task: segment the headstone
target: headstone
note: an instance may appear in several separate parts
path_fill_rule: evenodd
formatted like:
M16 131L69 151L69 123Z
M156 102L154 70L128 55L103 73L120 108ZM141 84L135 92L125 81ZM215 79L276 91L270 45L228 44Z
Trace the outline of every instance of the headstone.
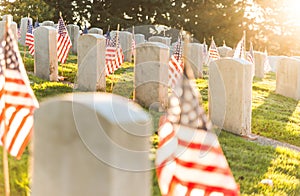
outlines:
M57 47L57 31L55 28L48 26L41 26L35 30L34 37L35 35L34 42L35 46L34 65L34 71L35 75L43 79L53 81L58 81L58 68Z
M53 98L41 104L40 108L35 113L33 144L33 176L31 188L31 195L34 196L80 196L84 195L95 196L103 195L104 196L151 196L151 163L149 159L149 153L150 149L149 138L151 135L151 121L149 117L140 106L127 99L117 95L102 93L81 93L77 94L73 93L59 97Z
M295 58L292 58L286 57L281 59L280 59L277 67L276 76L276 93L280 94L284 96L292 98L296 100L300 100L300 60Z
M11 21L13 21L13 16L9 14L7 15L3 15L2 17L2 21L6 21L8 17L10 20Z
M145 43L145 36L142 34L135 34L134 37L135 37L135 41L136 45L141 43Z
M68 27L66 27L72 43L72 47L71 49L73 54L77 54L77 42L80 35L79 32L79 27L78 25L70 24L68 25L66 26Z
M122 47L122 49L124 56L124 62L131 62L132 60L132 42L133 36L132 38L132 33L125 31L119 31L119 37L120 43ZM111 36L114 36L116 32L117 31L112 31L111 34Z
M103 30L100 28L90 28L88 31L88 33L93 34L98 34L103 35Z
M97 91L95 90L105 91L106 87L105 72L105 37L101 35L95 34L84 34L79 37L78 42L78 78L77 76L78 89L85 91Z
M229 50L227 53L227 57L233 57L235 52L235 49L231 49L233 50Z
M41 25L42 26L49 26L54 27L54 22L52 21L43 21Z
M187 55L187 59L189 62L193 71L195 79L196 78L202 78L203 76L203 45L198 43L189 43L188 46Z
M152 36L150 37L149 37L148 41L151 42L160 42L168 46L169 48L171 45L171 38L167 37L157 36Z
M16 40L18 40L18 34L17 30L18 31L17 27L17 23L16 22L12 22L10 26L10 28L14 35ZM4 34L6 23L6 21L0 21L0 38L2 38Z
M248 61L240 59L224 58L216 61L212 61L209 66L209 111L210 117L213 123L219 127L224 129L235 134L242 135L249 135L251 132L251 113L252 115L251 106L252 92L253 70L253 66Z
M135 76L134 91L134 100L143 106L148 107L152 105L159 104L163 108L167 107L168 97L168 73L169 51L169 47L161 43L157 42L147 42L145 43L141 43L136 46L135 64L135 68L134 72Z
M264 78L265 70L265 63L267 59L267 55L266 54L262 52L254 51L255 65L255 76L259 78Z
M21 20L20 33L21 37L20 40L20 44L24 46L25 44L26 35L27 31L28 20L32 23L30 24L34 24L32 22L32 18L24 17L26 18L22 18Z
M280 60L283 58L285 58L285 56L270 56L266 57L268 58L271 69L271 71L276 73L276 70Z
M227 46L221 46L217 48L219 53L220 57L231 57L231 54L232 48L231 48Z

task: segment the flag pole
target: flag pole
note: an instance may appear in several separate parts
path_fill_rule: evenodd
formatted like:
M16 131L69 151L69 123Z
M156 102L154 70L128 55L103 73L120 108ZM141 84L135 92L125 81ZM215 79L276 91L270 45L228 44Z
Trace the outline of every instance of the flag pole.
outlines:
M64 80L64 67L62 63L61 65L62 69L62 73L61 80ZM60 10L59 15L59 16L62 20L62 12ZM58 78L58 80L59 80L59 79Z
M117 49L119 47L118 44L119 44L118 41L119 34L120 24L117 25L116 40L116 46L118 46ZM111 91L112 91L114 84L114 78L115 80L114 74L114 70L113 72L111 86Z
M4 125L3 142L3 166L4 176L4 180L5 196L9 196L10 194L9 174L8 159L8 157L6 147L6 140L7 132L8 128L6 123L5 120L5 106L3 111L4 117L3 116L4 121ZM7 44L6 39L10 24L9 17L8 17L6 21L5 30L4 36L5 44ZM7 69L5 68L7 67L2 67L3 70ZM4 55L6 55L5 53L5 49L4 51Z

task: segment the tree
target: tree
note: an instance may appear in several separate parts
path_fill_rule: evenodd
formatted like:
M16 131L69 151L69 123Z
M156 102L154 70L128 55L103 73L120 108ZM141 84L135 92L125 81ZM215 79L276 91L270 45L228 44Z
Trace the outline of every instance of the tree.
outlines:
M295 24L295 20L299 19L289 12L292 5L289 3L292 1L280 0L273 0L271 4L270 1L261 0L257 0L253 2L252 7L256 14L252 17L253 21L252 25L254 40L256 40L257 50L263 50L267 47L269 54L286 55L299 55L300 46L299 41L300 41L297 35L300 33L300 26Z
M30 17L34 19L32 20L37 20L41 21L48 20L52 18L53 18L54 12L54 8L49 7L43 0L17 0L13 2L9 2L8 0L5 0L1 1L0 6L4 8L0 11L1 15L11 14L13 17L15 22L20 23L21 18L26 17L30 14Z

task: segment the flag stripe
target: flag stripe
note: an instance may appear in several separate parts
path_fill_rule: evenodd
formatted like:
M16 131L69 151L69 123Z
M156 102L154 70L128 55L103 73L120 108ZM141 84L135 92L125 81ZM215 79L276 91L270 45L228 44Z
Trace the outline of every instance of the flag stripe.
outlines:
M171 57L169 61L169 79L168 86L171 86L169 87L174 88L179 77L182 75L184 66L182 58L182 39L180 35L179 34L178 39L176 44L174 47L174 52Z
M215 43L214 40L215 39L212 39L211 44L209 48L209 58L212 60L216 60L220 59L220 56Z
M0 77L2 85L0 91L1 95L0 104L1 109L0 134L1 137L0 142L3 147L4 138L5 139L5 147L10 154L15 157L20 158L24 150L30 139L33 123L33 116L32 116L34 109L38 107L38 103L30 86L28 78L18 48L17 44L9 28L7 34L3 37L7 39L1 41L0 54ZM6 138L3 137L6 135Z
M25 38L25 45L27 45L29 49L29 53L32 55L34 55L34 42L33 27L31 22L28 18L27 31Z
M71 40L69 36L63 20L62 17L61 17L58 22L58 28L57 45L57 51L58 61L62 63L65 63L66 60L71 47L72 47L72 45Z
M110 38L110 36L108 33L106 37L107 41L105 57L106 67L105 69L106 75L107 76L113 73L119 68L120 68L124 61L124 57L123 52L121 47L119 47L120 45L117 33L116 33L113 38Z

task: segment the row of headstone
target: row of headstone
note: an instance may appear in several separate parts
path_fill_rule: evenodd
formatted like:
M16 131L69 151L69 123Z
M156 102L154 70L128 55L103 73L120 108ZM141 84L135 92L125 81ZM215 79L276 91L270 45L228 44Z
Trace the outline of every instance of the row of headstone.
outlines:
M140 107L117 95L87 93L85 94L74 94L52 99L42 104L35 114L35 129L33 141L33 174L32 195L80 195L84 194L93 195L119 195L122 189L122 195L150 195L151 174L150 169L151 165L148 155L149 144L148 137L151 133L150 120ZM223 59L211 62L210 67L209 87L211 93L209 97L212 122L237 134L246 134L250 133L251 113L251 88L253 67L246 61L235 59ZM169 48L165 45L157 42L149 43L140 44L137 48L136 71L135 77L136 83L135 99L141 99L140 95L148 96L154 93L154 98L141 104L153 104L153 100L167 104L167 80L163 75L167 70ZM104 47L104 37L100 35L84 35L79 38L79 51L89 51L82 55L86 58L100 54L96 53L89 54L93 50L91 44L96 42ZM44 31L52 27L43 27ZM60 120L60 116L64 116L64 120ZM85 65L96 63L90 62ZM94 68L89 71L95 72ZM81 52L78 53L81 59ZM117 117L114 112L118 112ZM82 62L78 65L83 66Z

